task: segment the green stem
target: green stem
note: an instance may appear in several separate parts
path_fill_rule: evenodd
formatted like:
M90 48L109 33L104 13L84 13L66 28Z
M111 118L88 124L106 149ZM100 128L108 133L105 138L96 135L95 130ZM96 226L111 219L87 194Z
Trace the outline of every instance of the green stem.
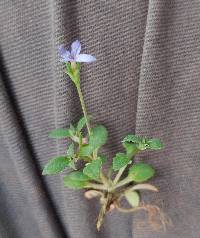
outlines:
M123 167L118 171L118 172L113 182L115 184L118 182L121 177L127 166L127 165Z
M106 187L103 185L102 184L88 183L86 187L84 188L91 188L99 190L107 191L107 187Z
M80 82L79 82L75 84L76 86L80 101L82 109L86 122L86 124L89 136L91 134L91 130L87 114L87 112L83 96L80 85Z
M126 177L126 178L122 180L114 186L114 190L115 189L122 186L127 184L133 181L132 180L132 179L128 177Z

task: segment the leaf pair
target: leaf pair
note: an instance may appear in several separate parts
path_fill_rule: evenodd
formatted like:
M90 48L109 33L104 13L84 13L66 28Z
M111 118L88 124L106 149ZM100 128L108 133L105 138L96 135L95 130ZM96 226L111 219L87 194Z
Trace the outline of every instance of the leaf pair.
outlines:
M58 128L53 130L49 133L49 137L51 138L55 138L59 139L68 138L76 136L76 134L80 133L82 129L83 129L86 124L86 120L85 117L82 117L78 122L75 128L72 124L70 124L70 128ZM92 116L88 116L88 119L92 118L90 117Z
M158 150L162 149L164 147L160 140L158 139L150 139L142 137L141 137L134 135L127 135L123 140L122 142L125 143L126 143L126 142L135 144L138 149L139 150L143 150L147 149Z

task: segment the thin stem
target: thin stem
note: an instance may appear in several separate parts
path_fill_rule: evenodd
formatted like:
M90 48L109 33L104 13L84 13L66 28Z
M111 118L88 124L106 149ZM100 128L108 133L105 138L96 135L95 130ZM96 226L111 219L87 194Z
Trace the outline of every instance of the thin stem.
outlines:
M99 190L107 191L108 190L106 186L101 184L89 183L88 183L86 187L87 188L91 188Z
M126 178L122 180L114 186L114 190L115 189L122 186L127 184L133 181L132 180L132 179L128 177L126 177Z
M115 184L118 182L121 177L127 166L127 165L123 167L118 171L118 172L113 182Z
M91 134L91 130L87 114L87 112L83 96L80 85L80 82L75 84L76 86L80 101L82 109L86 122L86 124L89 136Z

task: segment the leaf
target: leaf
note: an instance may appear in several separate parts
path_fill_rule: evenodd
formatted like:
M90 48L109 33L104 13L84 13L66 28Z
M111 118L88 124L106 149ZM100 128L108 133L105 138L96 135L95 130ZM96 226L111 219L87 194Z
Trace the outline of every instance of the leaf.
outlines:
M123 145L125 147L126 153L129 158L132 158L136 153L137 155L137 153L139 150L135 144L133 143L128 142L124 142Z
M126 154L121 153L117 153L113 160L113 170L116 171L128 164L130 160Z
M71 143L68 148L67 151L67 157L73 158L74 156L74 145L75 144Z
M108 134L106 128L104 126L100 125L96 126L97 127L92 128L90 137L89 138L89 143L87 145L83 145L80 150L79 153L80 156L87 156L91 155L94 150L99 148L106 143Z
M66 138L71 137L71 135L69 129L57 128L59 129L55 129L50 132L49 135L50 138Z
M42 173L43 175L47 175L56 174L62 171L67 167L68 167L68 166L70 162L70 158L68 158L64 156L60 156L52 159L46 164Z
M100 155L99 157L101 160L103 165L107 160L107 157L104 155Z
M134 135L127 135L123 140L122 142L124 143L125 142L140 143L142 139L141 137Z
M149 141L147 142L149 146L149 148L155 150L159 150L164 148L164 146L159 139L149 139L151 140L147 140Z
M100 176L100 172L102 167L102 162L100 158L96 158L98 159L94 160L90 163L86 164L85 168L83 169L83 173L92 179L97 180L99 180Z
M97 127L92 128L91 135L89 139L89 144L95 149L99 148L105 144L107 140L108 134L107 130L104 126L100 125L95 126Z
M136 207L139 206L140 199L139 194L135 191L126 191L125 194L125 196L127 200L132 207Z
M76 131L75 127L71 124L70 123L70 127L69 131L71 135L71 136L75 135Z
M75 164L74 160L72 159L69 164L68 166L74 170L77 170Z
M88 182L90 178L88 176L84 175L82 171L74 171L76 172L72 172L64 177L64 184L65 186L73 189L77 189L84 188L86 185L87 187Z
M84 195L87 199L91 199L96 197L100 197L104 194L102 192L95 190L89 190L85 192Z
M83 117L78 121L77 125L76 130L78 132L80 132L86 124L86 121L85 117ZM88 116L88 121L91 117L92 116Z
M84 156L82 157L87 156L88 156L92 154L92 153L95 149L90 145L89 144L87 145L82 145L82 147L81 147L79 152L79 156Z
M132 190L150 190L156 192L158 192L158 189L154 186L150 184L147 184L143 183L145 184L139 184L135 185L129 189Z
M150 165L143 163L136 163L138 164L134 164L129 170L128 178L129 176L133 181L138 182L143 182L149 179L154 176L155 172L155 171Z

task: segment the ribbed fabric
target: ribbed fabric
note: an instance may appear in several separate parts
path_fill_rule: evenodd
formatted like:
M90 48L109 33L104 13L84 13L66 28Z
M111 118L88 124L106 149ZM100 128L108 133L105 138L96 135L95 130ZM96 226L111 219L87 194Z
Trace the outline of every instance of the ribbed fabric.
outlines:
M200 53L200 2L196 0L185 1L129 0L120 1L114 0L85 1L55 0L25 1L1 0L0 5L1 61L0 104L0 238L56 238L60 237L77 238L163 238L199 238L200 202L199 174L200 108ZM64 73L62 64L58 61L57 46L63 42L67 47L74 39L80 39L83 46L83 52L95 55L98 61L90 65L83 64L81 81L84 95L89 113L93 115L95 120L105 125L109 131L109 141L104 150L110 157L122 149L120 141L128 133L132 133L161 138L166 148L162 151L142 154L142 159L154 165L157 171L157 177L151 182L158 185L160 192L155 196L145 192L148 199L163 207L164 211L170 216L174 225L165 234L155 233L149 228L141 225L142 214L128 215L120 214L116 211L107 216L101 231L97 233L95 226L99 208L95 201L87 201L83 196L83 192L63 188L63 175L41 177L41 169L50 158L64 153L66 145L64 141L48 139L48 132L57 127L64 127L77 120L81 115L80 107L77 95L72 84Z

